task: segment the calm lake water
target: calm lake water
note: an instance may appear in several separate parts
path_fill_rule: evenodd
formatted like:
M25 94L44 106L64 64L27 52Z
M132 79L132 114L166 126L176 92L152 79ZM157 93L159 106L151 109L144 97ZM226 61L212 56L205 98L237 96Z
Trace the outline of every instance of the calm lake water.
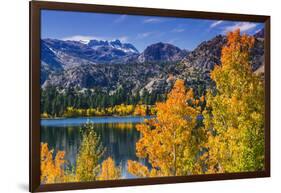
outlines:
M140 137L140 133L136 129L136 124L141 122L151 117L132 117L83 117L77 118L55 119L41 119L41 142L48 143L50 149L61 150L65 151L66 155L65 156L66 159L70 164L75 166L76 161L76 157L80 146L81 140L81 134L79 130L82 125L86 123L93 123L96 131L101 137L101 141L104 147L106 147L106 152L103 159L106 159L109 155L114 159L116 163L122 167L122 178L134 178L127 171L126 164L128 160L137 160L144 164L148 166L147 161L137 158L135 152L135 145Z

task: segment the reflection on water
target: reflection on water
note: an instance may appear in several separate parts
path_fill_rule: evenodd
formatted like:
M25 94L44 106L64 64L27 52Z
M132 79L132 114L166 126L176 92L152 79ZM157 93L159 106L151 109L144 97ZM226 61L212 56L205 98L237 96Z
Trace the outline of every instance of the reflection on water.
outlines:
M135 151L135 145L139 138L140 134L135 127L138 122L141 122L145 119L142 117L120 117L118 123L117 121L118 117L112 117L112 119L103 117L101 117L99 121L95 118L96 123L92 122L96 131L100 136L104 147L106 147L106 152L103 158L104 160L110 155L122 168L122 178L130 178L134 177L127 173L126 168L126 163L128 159L134 160L138 160L145 165L149 165L143 160L139 160L136 156ZM76 157L80 146L81 140L80 126L90 120L83 118L73 118L71 119L41 120L41 142L49 143L49 148L52 148L56 150L64 150L66 154L65 157L71 165L75 166L76 161Z
M55 127L62 126L79 126L88 122L93 123L139 123L144 121L144 119L148 119L151 117L149 116L128 116L120 117L109 116L105 117L84 117L68 118L48 119L42 119L41 121L41 125L44 126L57 126Z

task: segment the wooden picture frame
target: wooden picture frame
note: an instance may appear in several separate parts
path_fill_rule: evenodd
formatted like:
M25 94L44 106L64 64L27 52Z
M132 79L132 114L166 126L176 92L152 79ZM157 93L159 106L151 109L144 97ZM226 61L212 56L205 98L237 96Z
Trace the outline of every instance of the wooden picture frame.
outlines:
M208 12L190 11L147 8L131 7L111 6L87 4L64 3L39 1L30 1L30 47L30 95L29 99L30 107L30 129L29 131L30 135L29 144L30 152L29 157L30 161L29 170L29 187L30 192L52 191L96 188L115 187L143 185L190 182L237 179L249 178L270 177L270 16L252 15ZM40 10L53 10L70 11L85 12L106 13L119 14L172 17L183 18L191 18L215 20L241 21L250 22L259 22L264 23L264 57L265 67L264 71L265 83L265 131L264 135L265 143L265 160L264 171L245 172L237 173L207 174L186 176L164 177L143 178L133 179L126 179L107 181L81 182L50 184L41 184L40 181L40 29L41 23Z

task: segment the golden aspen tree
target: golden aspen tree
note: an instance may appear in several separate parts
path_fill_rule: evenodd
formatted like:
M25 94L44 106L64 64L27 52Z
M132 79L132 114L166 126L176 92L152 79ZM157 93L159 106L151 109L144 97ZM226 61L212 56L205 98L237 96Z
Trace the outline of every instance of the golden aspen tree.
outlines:
M150 170L145 166L139 162L131 160L128 160L127 165L128 172L135 176L142 177L152 177L163 176L163 174L159 169L153 168Z
M107 158L107 159L102 162L101 167L101 172L99 176L98 175L98 180L113 180L120 179L121 177L121 168L115 166L115 161L110 157Z
M246 35L240 35L240 29L227 34L227 44L222 48L221 63L220 67L217 65L211 73L211 79L216 83L216 88L208 91L206 97L207 105L204 114L204 123L208 131L208 141L207 146L209 150L204 156L207 161L208 169L208 173L235 172L256 171L264 169L264 84L260 76L254 74L251 67L250 60L250 50L253 46L254 42L254 38Z
M40 164L41 172L41 182L42 184L59 183L64 182L64 177L65 177L63 168L62 168L64 163L65 163L64 157L65 153L64 151L58 151L56 154L55 158L53 159L54 150L49 150L48 145L47 143L41 143L41 156L40 154L41 160Z
M143 165L135 161L128 161L128 171L134 175L142 177L149 176L172 176L192 174L195 162L195 155L198 151L196 146L194 144L194 138L192 134L197 122L197 117L199 113L198 109L194 107L195 102L192 89L186 89L183 80L177 80L175 83L173 88L169 94L166 102L161 102L156 104L156 118L144 121L145 123L136 125L137 129L141 133L141 137L136 145L137 156L140 158L147 158L152 167L150 171Z
M88 124L83 132L82 141L77 157L76 168L76 180L79 181L92 181L96 180L97 177L100 170L99 160L100 160L105 150L102 146L101 141L100 143L100 138L95 131L93 126L92 124Z
M145 105L137 104L139 105L135 105L137 106L135 107L133 115L142 116L146 116L147 114L147 106Z

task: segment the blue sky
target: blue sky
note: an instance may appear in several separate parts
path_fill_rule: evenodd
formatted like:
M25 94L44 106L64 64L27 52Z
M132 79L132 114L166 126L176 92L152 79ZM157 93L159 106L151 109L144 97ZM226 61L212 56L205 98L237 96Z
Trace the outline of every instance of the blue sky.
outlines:
M132 43L141 53L148 45L159 42L171 43L183 49L184 48L190 50L194 49L199 44L203 41L208 40L219 34L224 34L239 27L242 33L253 34L255 33L264 27L262 23L225 21L219 20L192 19L184 18L163 17L145 16L140 16L113 14L88 13L82 12L56 11L50 10L42 10L41 15L41 38L52 38L66 40L87 40L91 39L106 40L111 40L118 39L124 42Z

